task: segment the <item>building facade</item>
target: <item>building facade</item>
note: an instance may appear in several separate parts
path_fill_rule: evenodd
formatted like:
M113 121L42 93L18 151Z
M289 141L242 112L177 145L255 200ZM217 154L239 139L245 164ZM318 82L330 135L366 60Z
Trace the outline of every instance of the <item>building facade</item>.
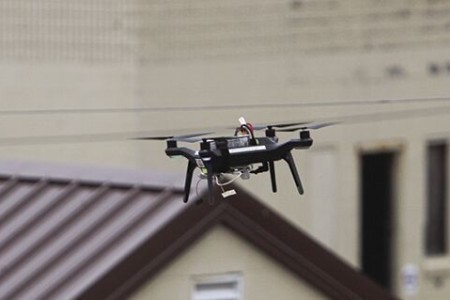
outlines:
M3 144L0 150L1 157L15 159L72 161L163 169L185 170L184 163L165 159L163 144L108 139L130 131L171 130L232 125L242 114L250 122L332 119L357 115L338 125L313 132L314 146L308 151L298 151L295 155L307 191L304 197L298 197L287 167L279 166L279 193L271 194L268 178L261 174L242 184L298 226L306 229L354 266L360 267L402 298L413 299L446 299L450 293L446 283L450 273L447 220L448 118L448 102L450 73L450 3L444 0L384 1L283 0L209 1L80 1L76 3L18 0L1 2L0 96L1 118ZM101 134L105 142L91 143L99 137L94 134ZM402 98L403 102L376 101ZM66 138L69 142L56 142L58 136ZM78 139L90 142L73 143ZM279 135L287 139L292 135Z

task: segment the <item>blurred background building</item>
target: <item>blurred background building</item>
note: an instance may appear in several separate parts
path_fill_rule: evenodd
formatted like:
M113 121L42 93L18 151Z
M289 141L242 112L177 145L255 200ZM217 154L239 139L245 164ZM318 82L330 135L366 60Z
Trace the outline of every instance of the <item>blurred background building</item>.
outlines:
M254 123L344 118L347 122L313 132L315 143L311 150L294 153L307 191L304 197L298 197L287 167L279 166L279 193L271 194L268 177L261 175L240 183L268 205L308 232L352 265L361 269L395 294L408 299L447 299L450 294L450 266L448 218L448 145L450 118L450 2L443 0L359 1L313 0L240 0L220 1L100 0L94 1L6 0L0 2L0 155L3 160L59 162L184 172L184 162L166 159L163 143L131 141L117 138L130 132L173 130L231 125L241 116Z

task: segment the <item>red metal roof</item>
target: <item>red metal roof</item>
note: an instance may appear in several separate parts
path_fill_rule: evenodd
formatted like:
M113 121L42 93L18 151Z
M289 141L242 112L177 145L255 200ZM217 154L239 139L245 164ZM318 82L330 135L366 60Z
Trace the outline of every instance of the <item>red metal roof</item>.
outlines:
M239 187L235 186L239 196L213 204L194 205L195 199L208 193L202 190L199 196L194 193L188 205L183 203L182 177L156 172L131 171L10 162L0 162L0 299L122 299L130 295L206 232L217 225L225 226L271 257L290 271L333 299L392 299L388 293L321 246L303 232Z
M26 164L6 162L0 164L0 299L70 299L77 296L94 282L100 278L150 236L157 231L181 210L187 208L182 202L182 190L175 185L177 178L149 172L130 172L107 169L85 169L76 167L70 168L46 164Z

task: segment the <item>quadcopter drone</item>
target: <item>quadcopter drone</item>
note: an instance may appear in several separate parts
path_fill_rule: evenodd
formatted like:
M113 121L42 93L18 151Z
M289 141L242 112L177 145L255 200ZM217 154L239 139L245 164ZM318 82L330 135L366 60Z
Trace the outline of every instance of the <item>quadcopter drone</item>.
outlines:
M191 189L193 175L196 168L200 168L201 178L206 179L208 188L210 202L213 198L214 184L222 188L222 196L226 198L235 194L235 190L225 191L223 187L238 178L249 179L250 175L266 172L270 173L272 191L277 193L277 188L274 162L284 160L288 165L299 193L303 195L304 189L291 152L294 149L309 149L313 143L309 129L317 129L332 124L326 123L309 125L303 122L255 126L246 122L244 118L239 118L240 126L236 128L233 136L215 137L206 137L212 132L195 133L181 136L146 137L139 139L166 140L167 146L165 153L170 157L182 156L188 160L184 190L184 202L188 202ZM278 142L276 131L292 132L299 131L299 137L282 143ZM200 142L200 150L195 150L185 147L179 147L177 142ZM226 183L221 182L223 175L230 175L235 177ZM256 131L265 129L265 136L260 137L254 136Z

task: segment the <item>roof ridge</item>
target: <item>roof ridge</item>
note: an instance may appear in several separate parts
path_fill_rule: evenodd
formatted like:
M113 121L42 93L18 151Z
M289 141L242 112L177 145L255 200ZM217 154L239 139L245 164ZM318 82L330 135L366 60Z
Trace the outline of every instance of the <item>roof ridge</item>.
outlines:
M0 177L8 180L14 178L18 180L40 180L44 179L48 181L59 182L71 182L76 181L82 184L108 184L109 186L124 187L129 188L137 185L143 189L164 189L171 186L175 191L182 190L183 184L183 179L180 172L172 172L157 170L147 170L95 165L88 165L48 162L36 162L12 160L0 160Z

